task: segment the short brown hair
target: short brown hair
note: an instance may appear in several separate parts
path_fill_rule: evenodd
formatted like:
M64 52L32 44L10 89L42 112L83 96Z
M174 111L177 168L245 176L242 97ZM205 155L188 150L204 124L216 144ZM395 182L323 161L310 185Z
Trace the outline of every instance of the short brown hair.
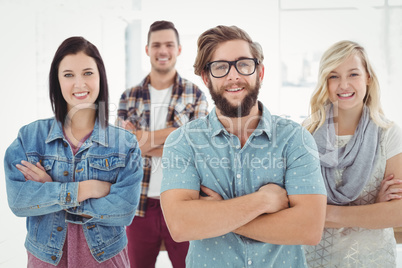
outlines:
M174 31L177 39L177 44L180 45L180 41L178 32L175 26L172 22L168 21L160 20L162 21L156 21L153 23L151 25L149 29L148 34L147 45L149 45L150 37L151 33L154 32L162 30L166 30L170 29Z
M261 46L257 43L252 41L249 35L243 30L235 26L224 26L220 25L210 29L201 34L199 38L197 43L198 47L197 56L194 65L194 73L200 76L202 72L206 70L206 65L211 59L213 54L220 43L233 40L243 40L249 43L250 49L252 56L256 58L261 64L264 58L263 53Z

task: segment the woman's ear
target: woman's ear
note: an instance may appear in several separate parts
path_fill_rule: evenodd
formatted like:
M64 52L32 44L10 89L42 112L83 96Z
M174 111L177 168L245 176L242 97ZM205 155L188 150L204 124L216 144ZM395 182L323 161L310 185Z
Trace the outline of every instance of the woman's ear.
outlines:
M369 86L370 85L372 81L372 77L368 74L367 73L367 78L366 85Z

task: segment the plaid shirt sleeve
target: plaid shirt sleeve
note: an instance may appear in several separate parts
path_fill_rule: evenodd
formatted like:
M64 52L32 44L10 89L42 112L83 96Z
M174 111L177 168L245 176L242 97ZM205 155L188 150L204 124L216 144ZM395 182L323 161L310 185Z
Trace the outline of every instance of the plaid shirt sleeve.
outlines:
M189 81L182 78L177 73L175 80L167 118L166 127L179 127L190 121L208 114L208 107L205 95L196 85ZM122 96L119 103L118 117L115 124L121 126L121 122L128 119L138 128L149 130L149 112L148 108L150 103L149 91L147 87L150 82L149 75L141 84L141 85L126 91ZM152 166L151 165L152 161L151 157L143 156L143 171L144 175L142 183L142 187L139 205L136 212L136 216L145 217L147 202L147 197Z
M146 111L146 107L149 107L149 101L150 103L149 94L147 88L149 81L148 76L141 84L135 87L129 89L124 92L121 97L119 102L118 115L114 125L121 127L123 121L130 120L134 125L138 129L143 129L147 131L149 130L149 111ZM148 188L151 170L151 157L142 156L143 166L143 179L141 185L140 203L139 204L136 212L136 216L144 217L146 209Z
M129 92L126 90L122 95L119 101L118 112L117 117L115 121L115 125L121 127L122 127L122 122L126 120L128 116L127 117L128 111L128 100L127 96Z
M205 94L200 90L198 86L187 80L179 77L179 81L178 84L181 88L177 91L181 94L173 97L176 97L176 102L172 102L175 104L174 109L174 119L172 123L172 127L179 127L192 120L202 117L206 116L208 113L208 106Z
M191 119L194 119L206 116L207 114L208 116L208 105L205 94L199 89L198 88L197 94L199 91L199 93L196 100L195 107L194 117Z
M145 111L148 109L150 101L149 90L148 92L147 84L145 84L149 82L148 76L141 84L134 87L126 90L122 95L120 99L118 108L117 117L115 121L115 125L121 127L123 121L128 120L134 125L136 129L141 129L148 130L149 120L149 111Z

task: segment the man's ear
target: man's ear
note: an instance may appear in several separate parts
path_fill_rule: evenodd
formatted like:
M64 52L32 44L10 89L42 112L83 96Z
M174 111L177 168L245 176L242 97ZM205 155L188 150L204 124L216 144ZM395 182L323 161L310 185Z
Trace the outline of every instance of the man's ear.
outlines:
M149 56L149 49L147 44L145 47L146 54Z
M205 85L208 87L210 77L209 79L209 77L208 72L207 72L203 70L201 73L201 77Z
M264 76L265 68L263 64L261 64L256 68L260 68L259 75L260 83L262 83Z

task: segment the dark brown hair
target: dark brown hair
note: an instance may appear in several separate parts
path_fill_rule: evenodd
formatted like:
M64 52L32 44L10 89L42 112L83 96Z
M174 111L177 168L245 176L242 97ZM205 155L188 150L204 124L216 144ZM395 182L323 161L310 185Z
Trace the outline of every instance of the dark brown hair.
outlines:
M49 75L49 95L52 107L56 120L63 123L68 113L67 108L67 104L62 94L60 84L58 77L58 72L60 63L64 58L65 56L73 54L74 55L80 52L84 53L95 60L99 72L100 80L100 85L99 96L95 102L97 111L96 113L102 127L106 127L108 124L109 111L108 113L108 101L109 97L107 80L105 67L102 59L97 47L82 37L70 37L62 42L62 43L58 48L51 64Z
M164 20L160 21L156 21L152 24L151 25L149 29L147 43L149 46L150 37L151 33L157 31L170 29L174 31L177 39L177 44L180 45L180 41L178 32L173 23L169 21L165 21Z

